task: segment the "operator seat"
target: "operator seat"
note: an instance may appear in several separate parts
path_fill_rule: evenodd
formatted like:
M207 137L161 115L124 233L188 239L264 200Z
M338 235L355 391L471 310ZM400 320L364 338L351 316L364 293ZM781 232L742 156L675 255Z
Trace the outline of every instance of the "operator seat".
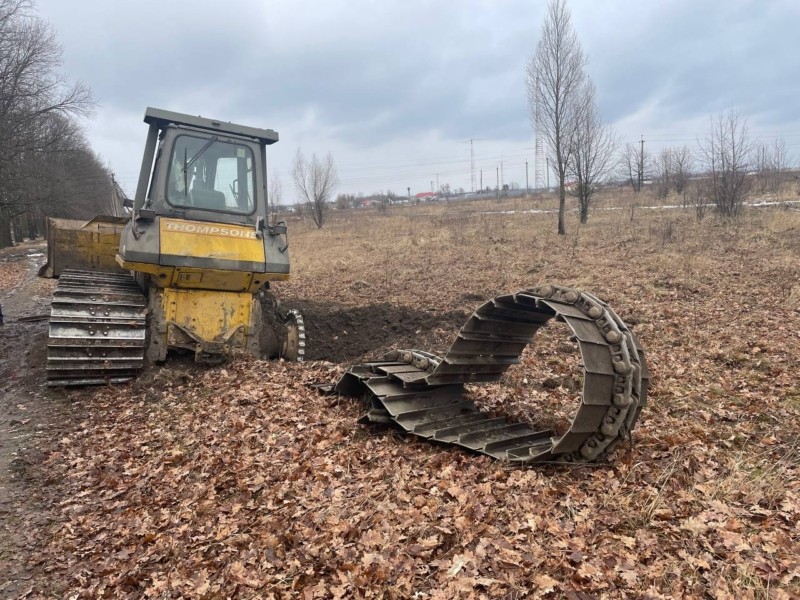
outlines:
M208 189L205 182L201 178L196 176L193 181L191 191L192 203L194 207L215 210L224 210L226 199L224 193L212 189Z

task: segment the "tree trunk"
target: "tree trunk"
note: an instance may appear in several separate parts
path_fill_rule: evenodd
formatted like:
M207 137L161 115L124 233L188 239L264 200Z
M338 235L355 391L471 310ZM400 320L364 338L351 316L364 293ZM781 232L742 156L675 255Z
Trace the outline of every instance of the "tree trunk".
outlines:
M32 241L36 239L38 236L36 225L36 221L32 214L28 214L26 217L28 238Z
M565 178L565 174L562 169L560 169L559 178L559 201L558 224L558 235L566 235L565 220L565 203L566 197Z
M5 215L0 212L0 248L4 248L9 247L13 245L12 236L11 238L10 219Z
M580 202L581 206L580 207L580 224L586 224L588 220L589 204L588 199L581 199Z
M17 245L23 241L23 237L20 232L19 222L19 218L17 217L12 219L10 225L10 232L12 245Z
M37 217L37 230L42 237L46 237L47 226L46 217L40 213Z
M315 200L315 202L310 204L311 213L315 224L318 229L322 229L325 220L324 207L319 202Z

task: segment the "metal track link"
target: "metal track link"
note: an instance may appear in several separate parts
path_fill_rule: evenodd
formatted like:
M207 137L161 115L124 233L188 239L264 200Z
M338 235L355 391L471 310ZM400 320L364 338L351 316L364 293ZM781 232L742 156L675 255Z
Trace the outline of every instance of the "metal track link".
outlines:
M121 383L132 379L143 365L146 327L146 301L132 276L125 274L70 270L65 270L61 275L52 300L47 355L47 386L59 386Z
M596 460L628 436L646 403L649 378L643 350L636 337L608 305L594 296L574 289L550 285L543 285L511 295L499 296L481 305L462 328L444 358L418 350L394 350L379 360L351 367L331 389L335 393L364 397L370 406L362 422L394 423L407 432L430 440L459 446L506 461L533 462L543 461L584 462ZM513 423L504 418L493 418L481 412L473 402L465 398L464 383L497 381L510 366L519 362L520 355L537 331L553 318L567 323L577 341L583 362L584 380L582 399L568 431L560 437L524 423Z

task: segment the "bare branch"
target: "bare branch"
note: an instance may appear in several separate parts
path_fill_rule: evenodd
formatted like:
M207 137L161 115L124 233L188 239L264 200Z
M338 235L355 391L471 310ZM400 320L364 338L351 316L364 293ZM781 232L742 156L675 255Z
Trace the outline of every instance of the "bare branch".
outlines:
M92 206L91 214L104 210L112 193L110 175L88 148L74 117L88 114L93 106L88 88L81 83L71 84L60 70L62 66L62 50L51 27L33 13L33 2L26 0L0 0L0 247L10 244L10 221L16 217L18 222L42 221L43 211L54 216L60 211L73 216L88 212L85 208ZM85 166L91 174L91 179L81 182L76 179ZM53 182L60 181L65 177L70 179L59 188L51 189ZM78 204L69 206L67 202L74 199ZM21 206L27 216L18 215ZM65 166L72 160L71 171ZM71 189L81 190L73 196Z
M672 149L672 184L676 193L685 196L686 189L689 179L694 171L694 157L689 147L685 145L679 148Z
M756 173L756 183L761 194L767 191L774 194L778 192L781 186L787 178L787 174L789 167L789 159L784 139L778 138L771 144L763 144L754 150L754 157L753 161Z
M641 143L634 144L628 143L623 147L619 163L620 172L622 176L631 186L633 190L637 193L641 191L643 184L648 178L649 174L652 169L652 161L650 155Z
M277 220L278 214L281 210L283 195L283 187L282 182L279 176L275 175L274 174L269 183L269 207L271 218L274 224Z
M608 177L613 166L612 160L618 143L609 125L603 123L597 111L594 84L587 78L577 104L578 108L576 126L569 152L568 172L574 181L570 193L578 198L581 224L587 222L591 202L596 191Z
M733 111L724 115L720 115L712 121L709 133L705 141L700 143L700 151L708 177L708 192L718 211L725 217L739 217L744 200L749 192L751 180L747 177L753 146L748 135L747 122Z
M298 147L293 164L293 177L297 190L308 209L318 229L324 225L334 190L338 182L338 174L332 157L329 152L324 159L318 159L315 153L308 161Z

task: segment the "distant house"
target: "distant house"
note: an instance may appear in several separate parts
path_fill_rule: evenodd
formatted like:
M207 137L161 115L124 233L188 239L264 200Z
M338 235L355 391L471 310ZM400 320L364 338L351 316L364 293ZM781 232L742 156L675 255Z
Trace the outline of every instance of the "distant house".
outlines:
M382 199L380 197L372 196L366 197L358 198L353 201L353 206L356 208L365 208L379 205L382 203Z
M436 198L436 194L432 192L423 192L415 195L415 199L422 201L428 201L432 200Z

